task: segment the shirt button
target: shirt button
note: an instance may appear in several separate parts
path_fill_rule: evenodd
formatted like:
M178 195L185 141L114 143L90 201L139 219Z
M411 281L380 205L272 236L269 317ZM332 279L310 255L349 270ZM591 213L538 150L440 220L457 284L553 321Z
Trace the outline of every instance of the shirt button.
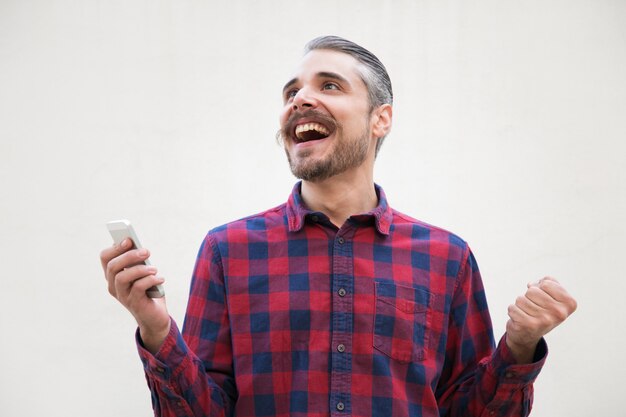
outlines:
M158 373L164 373L165 371L166 370L162 367L157 367L156 370Z
M338 402L336 406L336 407L338 411L343 411L345 408L345 406L343 402Z
M342 353L345 352L345 348L346 349L344 344L339 344L337 347L338 352Z
M516 376L514 372L509 372L511 371L507 372L506 371L505 376L507 378L512 378Z
M313 222L317 222L319 221L319 217L317 215L313 215L312 217L311 215L311 219Z
M340 244L344 244L345 242L345 241L343 237L339 237L338 239L338 243Z
M346 294L346 290L344 288L340 288L338 291L338 295L341 297L344 297Z

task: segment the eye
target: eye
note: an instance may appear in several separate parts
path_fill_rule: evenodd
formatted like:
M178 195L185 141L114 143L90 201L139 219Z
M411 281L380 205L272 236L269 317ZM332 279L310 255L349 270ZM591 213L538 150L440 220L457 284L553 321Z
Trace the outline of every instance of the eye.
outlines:
M292 89L288 90L284 93L284 96L285 100L290 100L294 98L298 91L297 87Z
M332 82L325 82L323 85L323 90L338 90L340 89L338 85L336 83Z

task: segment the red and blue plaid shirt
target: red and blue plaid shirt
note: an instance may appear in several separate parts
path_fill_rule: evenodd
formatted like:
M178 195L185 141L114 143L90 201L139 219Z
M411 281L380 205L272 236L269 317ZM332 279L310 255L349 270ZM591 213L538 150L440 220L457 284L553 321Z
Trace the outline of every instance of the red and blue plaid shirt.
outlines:
M212 230L201 245L192 281L189 302L182 336L175 324L159 352L153 357L138 344L157 416L377 416L381 417L420 416L526 416L531 411L532 385L544 361L547 349L542 340L534 364L516 365L503 339L495 349L492 327L478 267L466 243L453 234L411 218L390 208L381 188L376 188L380 204L370 213L353 216L339 229L322 213L309 210L303 204L298 183L286 204Z

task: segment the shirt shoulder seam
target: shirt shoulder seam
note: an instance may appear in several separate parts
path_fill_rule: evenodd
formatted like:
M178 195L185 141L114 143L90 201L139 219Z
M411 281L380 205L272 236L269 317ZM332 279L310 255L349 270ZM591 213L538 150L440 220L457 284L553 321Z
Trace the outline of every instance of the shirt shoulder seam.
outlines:
M213 232L228 226L238 223L257 218L261 218L271 214L278 213L285 210L287 203L282 203L282 204L266 210L231 221L224 224L213 229L209 233Z

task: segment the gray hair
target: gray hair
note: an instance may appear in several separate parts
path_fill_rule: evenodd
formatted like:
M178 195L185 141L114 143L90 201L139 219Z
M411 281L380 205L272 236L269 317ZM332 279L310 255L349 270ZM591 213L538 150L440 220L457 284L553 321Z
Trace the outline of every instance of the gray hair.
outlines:
M381 105L386 104L393 105L393 94L391 81L386 69L382 63L376 56L366 49L355 43L337 36L322 36L314 39L307 43L305 47L305 54L316 49L326 49L341 52L350 55L363 65L363 71L360 71L360 75L367 88L370 104L370 109L372 110ZM376 147L376 154L377 154L386 136L379 138Z

